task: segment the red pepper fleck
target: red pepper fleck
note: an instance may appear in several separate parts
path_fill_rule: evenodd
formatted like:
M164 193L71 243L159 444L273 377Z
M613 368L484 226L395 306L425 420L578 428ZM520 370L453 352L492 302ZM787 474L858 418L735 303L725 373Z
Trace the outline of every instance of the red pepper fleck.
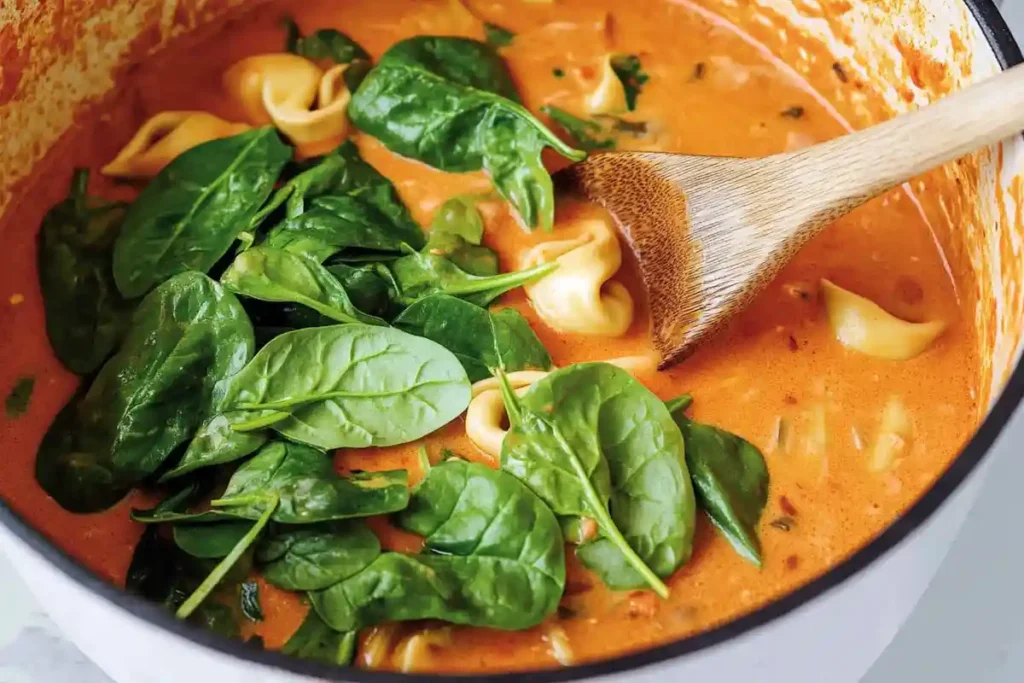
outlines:
M796 339L793 335L788 335L788 342L789 350L793 352L798 351L799 347L798 343Z
M786 568L789 570L794 570L798 568L799 564L799 559L797 555L792 555L787 557L785 561Z
M797 514L797 510L790 500L784 495L780 497L780 507L783 513L790 516L794 516Z
M786 394L784 398L784 402L789 405L796 405L798 401L796 397L791 394Z

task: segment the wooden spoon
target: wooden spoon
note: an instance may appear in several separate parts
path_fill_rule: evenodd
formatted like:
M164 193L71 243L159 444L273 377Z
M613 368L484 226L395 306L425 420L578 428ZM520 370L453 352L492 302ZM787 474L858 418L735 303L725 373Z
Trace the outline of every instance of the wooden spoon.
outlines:
M636 254L650 302L653 338L664 368L679 362L752 300L807 241L840 216L873 197L936 166L1024 129L1024 64L947 97L937 103L870 128L801 150L757 159L700 156L652 152L599 152L555 175L559 185L575 189L605 207L614 216Z

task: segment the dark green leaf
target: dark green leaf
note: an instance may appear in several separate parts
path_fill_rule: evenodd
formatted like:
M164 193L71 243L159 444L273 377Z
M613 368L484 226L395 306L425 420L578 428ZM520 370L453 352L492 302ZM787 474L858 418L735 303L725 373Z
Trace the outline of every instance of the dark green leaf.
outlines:
M281 21L286 30L286 51L293 53L314 61L323 60L329 60L337 64L347 64L357 59L369 60L370 56L360 45L346 35L334 29L321 29L307 36L303 36L297 24L290 18L286 17Z
M755 446L740 437L715 427L691 421L680 413L675 413L675 419L682 431L686 444L686 460L696 491L698 503L739 554L756 565L761 566L761 548L757 532L759 522L768 498L769 475L763 456Z
M446 295L431 295L414 303L395 319L394 326L407 332L433 340L451 351L465 368L471 383L491 376L491 369L500 368L507 372L529 369L547 370L551 368L550 356L525 319L512 307L494 313L466 301Z
M152 526L145 529L134 551L125 579L125 590L155 602L163 602L171 593L175 578L176 570L175 558L177 551L174 543L160 532L159 526Z
M449 172L487 171L498 191L511 203L527 227L552 228L554 204L552 182L539 157L545 145L576 162L586 155L564 144L518 103L518 95L505 66L491 46L464 38L419 36L391 46L354 94L348 111L355 125L382 141L390 150Z
M503 443L501 466L524 482L561 516L586 517L597 521L599 538L579 548L578 556L613 588L637 587L646 584L665 595L668 591L657 577L669 577L691 554L695 509L693 493L684 462L684 443L679 430L664 404L640 383L618 367L604 363L583 363L556 371L534 384L519 400L505 382L502 390L513 426Z
M326 624L312 608L302 624L281 649L282 654L331 665L347 666L351 663L355 653L357 637L356 631L338 632Z
M362 212L349 211L349 220L362 221L367 217L370 223L379 223L378 229L390 236L388 244L406 243L418 250L424 245L424 235L400 199L392 183L361 158L357 148L351 141L345 141L331 153L281 186L253 219L254 226L283 204L287 218L296 218L311 208L312 200L323 197L346 198L362 205ZM329 201L318 206L324 211L337 213L345 219L347 202L336 203ZM344 246L383 249L379 238L371 246L357 243ZM299 226L284 229L298 230Z
M361 571L381 553L381 547L376 535L361 521L355 520L296 529L282 526L275 534L266 537L257 551L257 560L265 564L262 568L263 577L270 583L286 590L304 591L324 589Z
M34 376L25 376L18 379L8 394L4 402L5 410L5 416L9 419L15 419L27 413L36 381Z
M470 384L463 368L451 353L436 343L391 328L356 325L342 325L298 330L280 335L267 344L230 383L224 405L229 410L276 411L276 422L258 417L246 425L234 425L234 429L245 430L269 427L289 438L327 450L344 447L384 446L410 442L432 433L462 413L470 399Z
M217 415L205 421L198 429L182 458L175 467L161 476L160 481L164 482L176 478L200 468L223 464L241 459L259 449L267 440L267 434L262 431L239 432L232 429L231 425L242 423L253 418L251 411L235 411Z
M119 290L127 298L139 297L167 278L187 270L206 272L216 264L267 198L292 150L282 142L273 127L265 127L201 144L179 155L150 182L128 210L113 252L113 274Z
M611 67L621 82L624 88L628 111L635 111L637 99L649 78L648 74L644 72L639 57L633 53L626 55L616 55L611 58Z
M271 302L292 302L308 307L333 322L386 325L385 321L363 313L354 306L343 286L320 262L309 257L270 247L260 246L241 252L221 277L222 284L238 294Z
M272 520L286 524L306 524L388 513L403 509L408 504L407 472L403 470L355 474L347 478L340 477L335 471L332 460L328 455L314 448L289 442L274 442L265 446L252 458L239 467L231 478L223 495L212 505L230 515L254 520L264 513L267 498L278 497L280 501Z
M490 276L476 276L462 270L446 258L429 253L412 253L387 265L397 286L401 302L408 305L433 294L445 294L458 297L480 306L486 306L503 294L524 284L548 274L557 268L557 262L543 263L529 269Z
M132 305L125 302L115 286L111 269L113 244L125 216L125 204L99 202L86 194L89 175L88 169L75 169L69 197L52 208L43 219L38 236L38 267L40 287L43 296L47 333L55 354L68 369L79 374L91 374L110 356L123 336L131 316Z
M240 629L234 612L230 606L216 602L209 602L202 605L189 617L189 621L224 637L235 639L240 638Z
M439 209L433 219L426 246L422 251L438 256L444 256L462 270L472 275L483 276L496 275L500 272L497 254L487 247L480 246L484 231L483 219L476 207L476 198L469 195L460 195L448 199Z
M176 545L184 552L194 557L202 559L219 559L225 557L245 535L253 527L250 521L227 521L219 523L184 523L173 525L173 538Z
M425 551L417 556L385 552L363 570L323 591L311 593L314 607L327 624L343 632L382 622L434 618L450 622L511 630L529 628L555 612L565 585L564 547L557 520L544 503L510 475L477 464L459 460L449 460L434 467L413 496L408 509L396 516L397 523L406 530L425 536Z
M541 111L549 116L572 136L576 146L587 151L595 151L615 149L616 145L614 137L607 137L604 128L597 122L593 120L585 120L577 117L560 108L553 106L542 106Z
M141 302L121 349L104 365L86 392L75 396L56 418L39 446L35 475L46 492L65 508L74 512L94 512L110 506L140 482L154 473L174 450L192 436L216 401L215 388L219 382L237 373L252 355L254 343L251 325L236 297L202 274L191 272L178 275L161 285Z
M378 274L373 266L359 267L354 267L343 263L327 266L328 271L340 282L348 294L352 303L361 311L370 315L390 319L392 310L392 302L388 282Z
M499 48L511 45L514 41L515 33L498 25L488 22L484 22L484 27L486 42L494 48Z
M258 585L255 581L250 580L242 583L240 587L240 608L244 616L251 621L256 622L260 622L264 620L264 615L260 601Z

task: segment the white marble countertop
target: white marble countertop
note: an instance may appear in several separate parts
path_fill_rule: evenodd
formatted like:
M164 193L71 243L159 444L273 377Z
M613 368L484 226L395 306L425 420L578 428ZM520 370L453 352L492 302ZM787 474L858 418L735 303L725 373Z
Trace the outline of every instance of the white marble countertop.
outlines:
M903 683L907 681L994 683L1017 683L1024 680L1024 592L1020 588L1020 569L1024 564L1024 546L1019 539L1019 521L1024 514L1024 498L1020 494L1020 482L1024 481L1024 458L1003 458L993 464L976 508L972 511L941 569L906 625L866 677L863 683ZM65 640L53 622L40 610L20 579L13 572L4 557L0 556L0 584L4 600L0 612L0 683L113 683L110 678L84 657L73 644ZM1024 0L1004 0L1003 10L1020 43L1024 44ZM1024 429L1019 429L1014 441L1024 444Z

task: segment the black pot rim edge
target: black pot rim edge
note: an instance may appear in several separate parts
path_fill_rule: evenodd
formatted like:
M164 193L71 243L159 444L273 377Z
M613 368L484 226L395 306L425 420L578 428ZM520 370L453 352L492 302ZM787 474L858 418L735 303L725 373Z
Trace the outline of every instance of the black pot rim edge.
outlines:
M662 663L724 643L776 620L819 597L865 569L912 534L928 520L981 462L1010 420L1024 394L1024 363L1019 360L993 408L957 458L928 491L906 512L869 543L818 578L762 608L711 630L647 650L604 661L556 670L459 677L466 681L521 683L552 683L577 680L620 673ZM353 683L432 683L439 678L434 675L414 675L327 666L260 649L219 636L200 627L179 621L163 608L124 591L98 577L32 527L0 499L0 523L52 565L81 586L123 610L160 628L205 648L246 662L277 668L290 673L328 681L345 681ZM998 62L1004 69L1024 61L1021 51L993 0L964 0L976 19Z

